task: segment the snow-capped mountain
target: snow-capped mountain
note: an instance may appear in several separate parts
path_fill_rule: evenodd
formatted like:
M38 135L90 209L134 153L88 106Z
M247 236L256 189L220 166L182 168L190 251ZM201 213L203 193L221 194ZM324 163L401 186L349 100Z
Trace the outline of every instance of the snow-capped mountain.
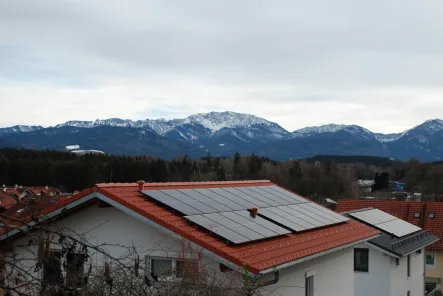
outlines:
M255 116L254 115L244 114L227 111L225 112L219 112L201 113L189 116L183 119L172 119L168 120L164 119L153 120L149 119L136 121L114 118L102 120L88 121L69 121L65 123L57 125L56 128L66 126L86 128L92 128L101 126L122 127L130 127L148 129L154 131L160 135L164 136L170 133L175 134L175 138L181 138L185 140L195 141L203 138L216 136L219 131L223 129L235 129L240 128L245 129L252 129L237 137L248 139L257 136L262 136L262 132L256 130L267 131L269 137L278 139L288 135L290 133L277 124ZM255 129L255 132L251 131Z
M33 126L21 125L17 125L15 126L4 128L0 128L0 136L2 136L10 134L23 133L30 132L44 128L41 126Z
M318 134L327 133L335 133L341 131L343 131L366 138L373 138L376 136L372 132L362 127L355 125L330 124L329 124L327 125L308 127L294 131L292 134L294 138L301 137L306 137Z
M374 133L360 126L336 124L308 127L291 132L287 131L278 124L256 116L226 111L195 114L182 119L159 119L133 120L116 118L100 119L93 121L70 121L48 128L37 126L17 126L0 129L0 146L21 147L37 149L57 149L64 150L64 147L73 143L80 143L86 149L97 149L116 154L149 154L155 156L169 158L173 155L186 153L194 158L209 153L220 156L230 156L237 152L244 154L254 153L278 160L309 157L320 154L359 155L370 155L390 157L406 160L413 157L425 160L434 160L443 159L443 120L437 119L429 120L404 132L392 134Z

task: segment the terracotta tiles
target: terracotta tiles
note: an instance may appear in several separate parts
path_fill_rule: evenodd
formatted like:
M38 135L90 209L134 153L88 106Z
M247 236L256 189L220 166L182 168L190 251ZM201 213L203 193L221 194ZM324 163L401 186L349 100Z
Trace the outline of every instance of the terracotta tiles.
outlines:
M433 250L443 250L443 202L411 202L387 200L339 200L336 211L338 212L342 212L371 207L379 209L406 221L424 229L424 230L429 231L440 238L441 240L427 248ZM428 214L432 212L435 213L435 218L431 219ZM419 218L414 217L414 213L417 213L421 214Z

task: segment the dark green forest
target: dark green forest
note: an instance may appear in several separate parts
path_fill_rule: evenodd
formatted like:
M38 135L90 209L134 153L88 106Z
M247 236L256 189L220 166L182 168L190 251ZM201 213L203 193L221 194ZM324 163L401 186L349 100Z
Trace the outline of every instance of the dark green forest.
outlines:
M233 180L267 179L288 189L311 198L328 197L333 199L358 197L361 192L355 181L359 179L373 179L375 172L388 171L392 180L405 182L409 191L421 192L428 196L441 195L443 191L443 164L422 163L413 159L408 162L396 162L375 157L343 157L325 156L304 160L290 160L279 162L254 155L241 155L237 153L230 158L216 158L209 155L199 159L191 159L186 156L178 156L171 160L164 160L147 156L121 156L94 154L79 156L68 152L44 151L4 148L0 150L0 184L30 186L45 185L57 187L66 192L71 192L89 187L101 182L134 182L141 179L150 182Z

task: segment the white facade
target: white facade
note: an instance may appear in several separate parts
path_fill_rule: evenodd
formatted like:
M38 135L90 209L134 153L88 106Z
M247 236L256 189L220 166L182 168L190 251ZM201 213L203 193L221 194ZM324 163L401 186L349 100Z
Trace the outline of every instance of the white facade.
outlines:
M152 257L183 257L184 249L187 257L195 258L202 254L201 261L210 272L220 273L218 258L214 258L207 253L202 253L202 249L188 249L189 245L182 239L177 236L173 237L162 230L160 226L156 228L146 222L140 220L114 207L99 207L97 202L87 207L72 213L66 217L53 222L52 227L59 228L66 228L74 230L78 233L87 233L87 239L93 244L98 245L102 243L133 246L142 254L141 258L148 255ZM314 291L313 295L318 296L324 295L333 296L354 296L353 247L348 247L336 252L303 262L281 270L279 282L262 288L262 295L277 296L305 296L305 278L309 276L314 276ZM106 247L113 257L119 257L128 250L118 247ZM28 248L16 249L19 257L30 257ZM29 238L23 236L15 241L15 245L26 244ZM262 280L273 279L274 273L265 276ZM31 260L25 263L30 267L34 266L35 262ZM41 272L37 272L34 276L41 277ZM370 294L372 296L385 294ZM92 260L99 260L97 256ZM238 273L236 278L241 278Z
M424 278L425 280L424 257L425 251L423 248L420 253L414 252L410 254L410 276L407 275L407 256L401 257L397 266L397 259L386 254L368 244L360 244L354 248L365 248L369 249L369 257L368 272L355 271L354 281L355 279L354 292L354 296L372 296L376 295L397 296L410 296L406 293L410 290L410 295L424 295Z

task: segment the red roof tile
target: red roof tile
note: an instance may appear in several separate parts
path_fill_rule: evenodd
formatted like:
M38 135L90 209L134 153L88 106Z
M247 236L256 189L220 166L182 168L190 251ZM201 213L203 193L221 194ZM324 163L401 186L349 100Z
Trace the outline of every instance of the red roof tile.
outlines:
M7 209L14 205L16 203L17 203L16 199L12 196L2 191L0 191L0 206L1 206Z
M440 238L440 241L427 248L434 250L443 250L443 202L413 202L389 200L339 200L336 210L338 212L342 212L365 208L376 208L424 229L424 230L429 231ZM435 218L433 219L429 218L429 212L435 212ZM414 213L420 213L420 218L414 218Z

